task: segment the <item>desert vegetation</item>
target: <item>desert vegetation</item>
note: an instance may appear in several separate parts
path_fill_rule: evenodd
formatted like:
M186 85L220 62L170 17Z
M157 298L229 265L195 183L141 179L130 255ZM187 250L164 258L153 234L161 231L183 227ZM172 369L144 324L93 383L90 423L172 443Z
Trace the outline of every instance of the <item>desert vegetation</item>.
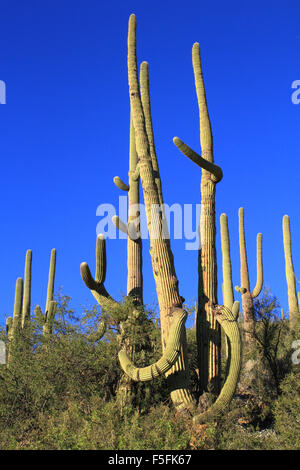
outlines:
M55 295L56 249L51 252L45 311L37 304L32 315L31 284L32 251L26 253L24 279L17 278L13 316L7 318L6 327L1 329L1 340L6 344L7 360L0 368L0 448L5 449L179 449L186 450L217 449L300 449L300 365L292 345L300 339L300 314L296 287L297 279L293 265L291 228L288 214L283 217L283 239L289 312L282 312L275 296L263 286L263 234L257 234L257 270L254 288L250 288L243 206L239 211L240 286L233 288L230 248L230 231L226 214L221 214L220 227L222 258L222 302L217 299L218 270L217 266L215 204L217 185L223 178L222 168L214 162L213 136L206 97L199 43L193 44L192 59L200 122L201 156L178 137L172 139L177 148L201 170L201 213L199 223L199 250L195 253L199 277L195 281L196 305L188 305L180 292L164 208L163 187L159 170L159 157L156 152L151 112L149 69L148 63L143 61L138 71L135 15L130 15L128 31L128 72L130 107L130 142L128 183L116 175L114 182L118 189L128 195L128 221L122 221L117 215L112 222L127 235L127 292L121 302L115 300L106 283L106 272L109 267L110 242L100 233L96 240L95 275L91 267L93 261L81 263L80 270L82 279L97 303L91 308L75 311L69 307L70 298L59 289ZM150 244L150 254L159 310L153 311L143 303L143 256L139 206L142 195L145 207ZM187 316L194 318L194 327L186 328ZM234 300L234 290L240 294L241 302Z

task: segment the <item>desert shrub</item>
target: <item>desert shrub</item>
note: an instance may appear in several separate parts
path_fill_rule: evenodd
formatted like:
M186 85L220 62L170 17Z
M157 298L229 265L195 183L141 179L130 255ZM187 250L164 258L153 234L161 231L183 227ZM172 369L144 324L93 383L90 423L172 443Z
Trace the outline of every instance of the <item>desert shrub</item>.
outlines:
M279 439L279 449L300 449L300 365L294 366L294 370L285 378L281 384L281 393L274 405L275 429Z

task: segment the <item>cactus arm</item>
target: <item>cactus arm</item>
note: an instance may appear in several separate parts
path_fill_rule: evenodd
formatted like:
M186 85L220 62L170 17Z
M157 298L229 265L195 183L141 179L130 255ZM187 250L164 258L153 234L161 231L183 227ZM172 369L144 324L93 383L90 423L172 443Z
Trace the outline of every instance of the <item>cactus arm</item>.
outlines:
M23 280L22 278L18 278L16 282L15 293L14 307L13 318L13 336L17 335L21 328L22 303L23 293Z
M134 173L132 176L132 178L134 181L138 181L140 177L140 171L139 164L137 163Z
M51 335L53 331L53 326L55 314L57 306L57 302L55 301L50 301L48 305L48 309L45 315L45 319L43 329L43 335L46 337Z
M128 76L130 101L133 125L135 133L135 139L136 149L139 159L140 177L144 194L148 231L150 235L150 253L160 312L162 345L163 351L165 350L171 321L170 315L173 308L182 306L182 300L179 293L178 282L176 275L173 256L170 246L170 241L162 237L162 227L163 215L156 220L152 220L152 207L159 207L160 202L157 185L155 180L156 176L153 170L150 148L146 129L145 118L140 94L136 50L136 15L131 15L129 20L128 37ZM175 366L169 372L168 380L170 385L171 399L177 408L184 407L192 402L193 398L189 390L188 376L186 366L185 347L183 347ZM158 238L153 237L152 233L159 234ZM170 380L173 375L174 381Z
M192 53L192 58L195 82L196 91L199 109L200 131L200 138L202 154L203 158L213 163L213 140L210 120L208 111L205 88L204 84L201 61L200 50L200 46L197 42L193 44Z
M106 244L104 236L101 234L97 236L96 249L96 280L92 275L89 267L86 262L81 263L80 267L80 271L82 279L85 284L90 290L92 294L96 300L103 309L108 309L111 307L115 307L117 303L109 294L104 286L104 282L106 274Z
M232 313L236 321L237 319L238 321L239 315L239 301L235 301L233 304L232 309Z
M99 234L97 238L96 245L96 263L95 280L101 284L104 284L106 276L106 254L105 239L103 234Z
M215 309L216 318L224 330L227 337L228 337L230 348L230 362L228 376L216 401L208 410L194 417L194 423L199 424L204 423L215 417L219 413L225 410L229 404L234 394L238 382L241 365L241 341L239 329L234 316L228 308L224 306L220 306Z
M155 363L149 366L142 368L135 367L124 350L121 350L118 355L121 366L125 373L133 379L133 380L142 382L149 381L169 371L175 364L179 356L183 339L185 332L185 322L188 314L182 309L176 309L175 311L173 320L169 331L169 335L166 348L161 358Z
M230 254L230 245L229 236L227 214L221 214L220 219L221 242L222 258L223 280L223 303L227 308L231 309L234 302L233 288L232 283L232 272Z
M160 178L158 162L155 147L153 128L151 112L150 94L149 77L149 67L148 63L144 61L141 65L140 70L140 88L141 100L145 122L145 126L148 139L151 158L154 175L155 182L157 189L159 201L160 206L163 207L163 199L161 179Z
M263 272L262 251L262 234L260 233L258 234L257 235L257 281L255 287L252 292L252 294L251 292L252 298L256 298L260 293L263 285Z
M127 231L128 235L127 246L127 295L131 297L136 304L143 305L143 284L142 261L142 240L140 230L140 181L138 167L138 156L136 151L135 134L132 117L132 113L130 113L130 135L129 158L129 181L130 189L128 193L128 218Z
M38 305L37 304L34 310L35 318L39 321L37 322L44 323L45 319L43 314L42 311L41 307Z
M99 324L96 332L91 334L87 337L88 341L94 343L102 339L106 331L106 323L105 319L102 319Z
M32 255L32 250L27 250L26 255L25 265L24 278L24 293L23 297L22 316L22 323L21 325L23 329L26 325L26 321L27 323L30 319L31 299L31 275Z
M284 215L282 222L285 263L286 280L288 289L289 320L293 329L298 317L299 309L296 288L295 276L292 257L291 242L290 220L288 215Z
M50 262L48 279L47 296L45 312L47 312L48 311L50 302L53 300L54 290L55 271L56 267L56 249L52 249L51 254Z
M116 186L120 189L126 192L130 191L129 190L129 186L125 183L117 176L113 178L113 180Z
M174 136L173 141L174 143L181 152L201 168L206 170L212 174L215 183L221 181L223 174L222 169L218 166L211 162L203 158L194 151L179 138Z
M107 291L104 285L104 284L98 282L94 279L92 275L89 267L87 263L83 262L80 266L81 276L83 281L88 288L89 288L96 299L100 304L101 306L101 297L110 298L110 296Z
M246 242L245 238L244 217L244 208L240 207L242 208L239 208L239 233L240 255L240 261L241 265L240 267L241 283L241 287L246 289L246 292L250 293L250 288L249 275L247 259Z
M116 215L112 217L112 221L114 225L115 225L117 229L121 231L127 235L128 235L127 226L119 217L119 216Z
M6 320L6 332L8 339L9 342L12 338L12 331L13 321L13 317L8 317Z

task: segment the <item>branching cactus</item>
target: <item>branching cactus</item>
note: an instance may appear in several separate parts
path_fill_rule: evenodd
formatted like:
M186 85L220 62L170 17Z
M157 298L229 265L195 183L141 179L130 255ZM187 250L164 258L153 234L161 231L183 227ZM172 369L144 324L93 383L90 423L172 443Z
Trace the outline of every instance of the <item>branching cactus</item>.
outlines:
M185 322L187 314L183 307L184 300L180 293L169 236L167 231L163 203L162 188L154 142L150 103L148 63L142 62L139 82L136 49L136 16L131 14L129 21L128 36L128 73L131 119L131 132L135 131L130 140L134 143L137 158L137 162L132 170L134 181L140 176L144 197L148 230L150 238L150 253L160 313L162 348L162 356L156 363L143 367L136 367L129 356L125 344L119 353L120 364L125 373L134 381L149 381L164 373L172 400L177 410L195 413L196 403L190 389L189 370L187 359ZM200 351L199 355L202 391L212 384L218 389L220 354L220 326L223 328L229 344L228 375L220 394L213 406L204 414L197 411L194 418L195 423L201 422L224 410L233 396L238 380L241 356L241 344L239 330L236 320L240 304L236 303L231 308L217 305L217 291L215 233L215 187L222 177L222 170L213 162L212 138L201 68L199 45L195 44L193 48L193 62L200 115L200 132L202 152L201 157L192 150L178 138L174 138L174 142L185 155L202 168L201 190L202 208L200 222L201 244L199 252L199 295L197 339ZM93 278L87 265L83 263L81 267L82 278L102 307L111 313L116 307L116 303L108 294L102 281ZM113 220L117 227L125 231L132 240L133 232L130 222L126 225L118 217ZM113 180L119 188L129 192L132 184L129 177L129 186L118 177Z
M35 311L35 316L38 320L43 326L43 336L48 337L52 334L53 330L53 326L54 320L57 304L53 299L54 291L55 273L56 265L56 250L52 248L51 254L49 272L48 278L47 297L46 302L45 313L43 314L40 306L38 304L35 308L34 313Z
M200 390L210 390L218 392L220 385L220 349L221 341L219 324L213 313L212 306L217 304L217 273L215 240L216 236L215 217L215 199L216 185L223 177L221 168L214 163L213 148L213 139L202 72L199 43L195 43L192 50L192 57L200 120L200 140L202 157L176 137L172 140L180 151L195 163L202 168L201 187L200 243L198 259L198 305L196 330L199 347L199 354L198 359L200 375Z
M156 364L142 368L136 368L122 350L119 356L122 367L134 380L150 380L163 373L167 376L173 402L178 410L193 408L194 402L189 389L184 320L185 315L182 306L183 299L179 293L173 258L169 240L163 236L163 211L154 217L153 208L158 206L162 200L160 178L158 168L154 168L151 152L151 143L147 131L148 118L143 107L142 92L139 88L137 76L136 43L136 18L132 14L129 21L128 48L129 89L137 152L139 157L139 169L144 195L148 229L150 236L150 251L160 310L162 331L162 357ZM203 158L198 155L176 137L174 141L181 151L201 167L205 176L202 191L202 197L207 204L200 220L200 230L203 234L201 247L206 255L207 260L200 258L206 265L199 270L206 273L199 282L200 298L204 300L204 288L211 297L206 297L207 311L215 324L221 324L225 316L230 328L224 322L224 329L231 343L233 336L240 347L239 332L234 314L224 307L216 308L216 272L214 210L214 193L215 185L222 177L222 170L213 163L211 134L201 70L198 44L193 48L193 59L200 112L200 116L203 120L201 128L201 139ZM235 390L239 369L232 366L225 386L215 406L222 408L228 404ZM218 360L215 348L206 365L202 361L201 366L207 371L206 378L209 370L211 383L218 378L216 373ZM240 358L240 348L233 346L231 358ZM205 337L202 329L202 338L205 342L209 336ZM206 312L203 302L201 303L202 311ZM231 326L237 334L232 334Z
M262 233L257 233L257 253L256 257L257 263L257 279L255 287L251 293L250 286L249 275L247 257L244 222L244 208L239 208L239 233L240 255L240 267L241 285L240 287L236 286L235 290L241 293L242 297L243 324L245 335L245 343L250 345L253 340L253 335L255 328L255 322L253 306L253 299L257 297L260 293L262 288L263 282L262 244Z
M283 236L284 250L285 262L286 278L288 290L289 321L292 328L294 328L299 320L300 316L299 311L299 307L296 290L296 280L292 258L291 241L290 221L288 215L284 215L282 223L283 229Z

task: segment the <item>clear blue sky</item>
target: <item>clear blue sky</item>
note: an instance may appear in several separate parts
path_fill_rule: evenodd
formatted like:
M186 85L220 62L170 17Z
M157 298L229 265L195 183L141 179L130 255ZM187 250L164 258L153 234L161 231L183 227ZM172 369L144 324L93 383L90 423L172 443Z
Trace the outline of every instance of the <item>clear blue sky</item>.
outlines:
M191 58L192 44L200 42L208 103L214 136L215 162L223 168L224 179L217 187L217 244L219 267L219 287L222 283L219 217L225 211L229 219L234 286L239 283L238 208L244 206L250 279L253 288L256 280L256 233L263 232L264 282L279 299L283 307L287 310L287 298L282 239L282 215L290 214L295 273L300 279L300 218L299 209L300 105L291 103L292 81L300 79L300 5L299 0L236 0L204 2L197 0L99 2L95 0L26 0L2 0L0 16L0 77L7 85L7 104L0 106L1 216L0 323L4 324L5 314L12 314L16 277L23 276L25 253L29 247L33 252L32 303L44 306L50 253L54 246L57 250L56 288L63 285L63 292L71 296L74 307L95 301L81 280L79 268L81 261L87 261L93 270L98 205L104 203L117 204L120 192L111 182L115 174L127 179L129 138L129 106L127 72L127 29L129 14L136 13L138 23L138 59L149 61L154 131L166 203L200 203L200 170L183 156L172 143L173 136L179 136L194 149L200 151L198 114ZM184 250L184 240L172 242L181 295L192 305L197 296L197 252ZM107 243L108 256L107 289L117 299L126 291L126 240L112 240ZM147 244L145 242L144 267L145 301L150 304L157 301Z

